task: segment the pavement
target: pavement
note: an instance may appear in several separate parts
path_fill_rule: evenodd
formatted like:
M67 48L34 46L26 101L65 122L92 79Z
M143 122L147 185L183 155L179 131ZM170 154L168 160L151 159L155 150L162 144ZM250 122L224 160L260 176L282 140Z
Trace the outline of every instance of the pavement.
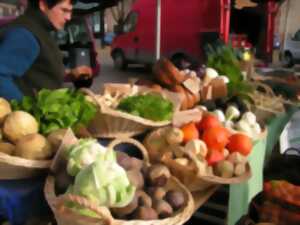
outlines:
M93 84L91 88L93 91L97 93L100 89L102 84L107 83L128 83L128 80L132 78L146 78L150 76L151 76L151 72L146 70L143 65L130 65L130 67L124 71L117 70L113 65L113 61L110 55L110 47L106 47L104 48L98 47L97 50L98 54L98 58L101 66L100 73L97 77L95 77Z

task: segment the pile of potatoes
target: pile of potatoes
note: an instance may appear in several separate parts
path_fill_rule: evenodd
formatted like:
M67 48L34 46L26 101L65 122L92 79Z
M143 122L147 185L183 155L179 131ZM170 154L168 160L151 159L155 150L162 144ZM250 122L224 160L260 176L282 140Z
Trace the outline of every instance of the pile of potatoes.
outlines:
M10 103L3 98L0 98L0 152L10 155L32 160L43 160L50 159L55 153L61 141L66 130L58 130L50 134L47 138L42 135L38 133L39 129L39 124L37 120L30 114L24 111L12 111Z
M130 156L123 152L117 152L117 158L118 164L122 166L126 171L129 179L137 188L134 198L130 204L122 208L112 208L111 211L113 216L118 219L148 220L163 219L171 216L186 205L186 198L183 192L167 185L168 181L171 176L169 169L165 166L161 164L156 164L148 166L141 160Z

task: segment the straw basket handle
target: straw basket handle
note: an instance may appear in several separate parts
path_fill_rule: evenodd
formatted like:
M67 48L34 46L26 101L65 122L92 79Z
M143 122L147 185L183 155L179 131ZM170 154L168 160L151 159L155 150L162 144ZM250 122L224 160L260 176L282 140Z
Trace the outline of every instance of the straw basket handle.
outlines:
M80 91L90 97L91 97L94 102L99 106L100 106L100 109L102 109L106 107L103 103L103 102L99 100L93 92L89 89L85 88L81 88Z
M138 148L141 153L142 153L143 157L143 159L146 163L148 166L150 163L150 162L148 153L146 149L140 142L135 140L131 138L120 138L112 141L108 146L109 149L114 149L114 147L120 144L124 143L128 143L133 145Z
M268 96L272 97L276 97L275 93L274 92L271 87L261 82L250 82L250 83L253 87L257 89L258 88L262 88Z
M67 195L63 195L57 198L57 208L59 209L65 206L63 205L67 202L71 202L76 203L76 204L92 211L96 213L101 217L101 221L103 221L105 225L111 225L113 221L113 219L108 208L104 207L97 206L96 204L83 197L75 195L69 194L65 194Z
M109 210L105 207L102 207L98 206L85 198L79 196L68 194L57 197L54 191L55 190L54 185L54 177L52 176L48 176L46 180L46 185L45 183L44 190L45 196L50 206L53 210L56 210L61 211L65 207L65 203L68 202L73 202L90 210L98 214L105 223L107 225L113 224L112 223L113 219L111 215Z

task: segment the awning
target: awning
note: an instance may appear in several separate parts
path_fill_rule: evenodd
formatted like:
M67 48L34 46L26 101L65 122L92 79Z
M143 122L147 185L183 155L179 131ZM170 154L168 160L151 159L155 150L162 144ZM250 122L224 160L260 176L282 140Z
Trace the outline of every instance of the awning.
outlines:
M99 11L101 11L107 8L115 6L121 0L78 0L76 4L74 6L74 13L77 14L87 14Z

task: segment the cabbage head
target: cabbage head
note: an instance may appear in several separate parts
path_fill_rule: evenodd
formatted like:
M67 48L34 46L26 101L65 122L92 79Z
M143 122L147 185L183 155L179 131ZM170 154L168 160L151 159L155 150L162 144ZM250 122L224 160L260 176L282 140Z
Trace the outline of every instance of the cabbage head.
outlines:
M116 159L109 158L108 160L103 157L97 157L96 161L80 171L75 178L74 185L68 190L73 194L82 196L94 202L100 206L113 207L123 207L129 204L133 199L135 192L136 188L131 184L127 176L126 171L122 167L117 164ZM109 151L113 152L112 150Z
M104 146L100 145L96 139L80 139L78 143L74 145L71 146L66 152L66 157L68 161L67 167L67 171L69 175L74 176L76 176L80 170L88 166L94 162L98 156L109 158L109 157L113 158L114 156L110 152L111 156L107 155L108 151L107 150Z

